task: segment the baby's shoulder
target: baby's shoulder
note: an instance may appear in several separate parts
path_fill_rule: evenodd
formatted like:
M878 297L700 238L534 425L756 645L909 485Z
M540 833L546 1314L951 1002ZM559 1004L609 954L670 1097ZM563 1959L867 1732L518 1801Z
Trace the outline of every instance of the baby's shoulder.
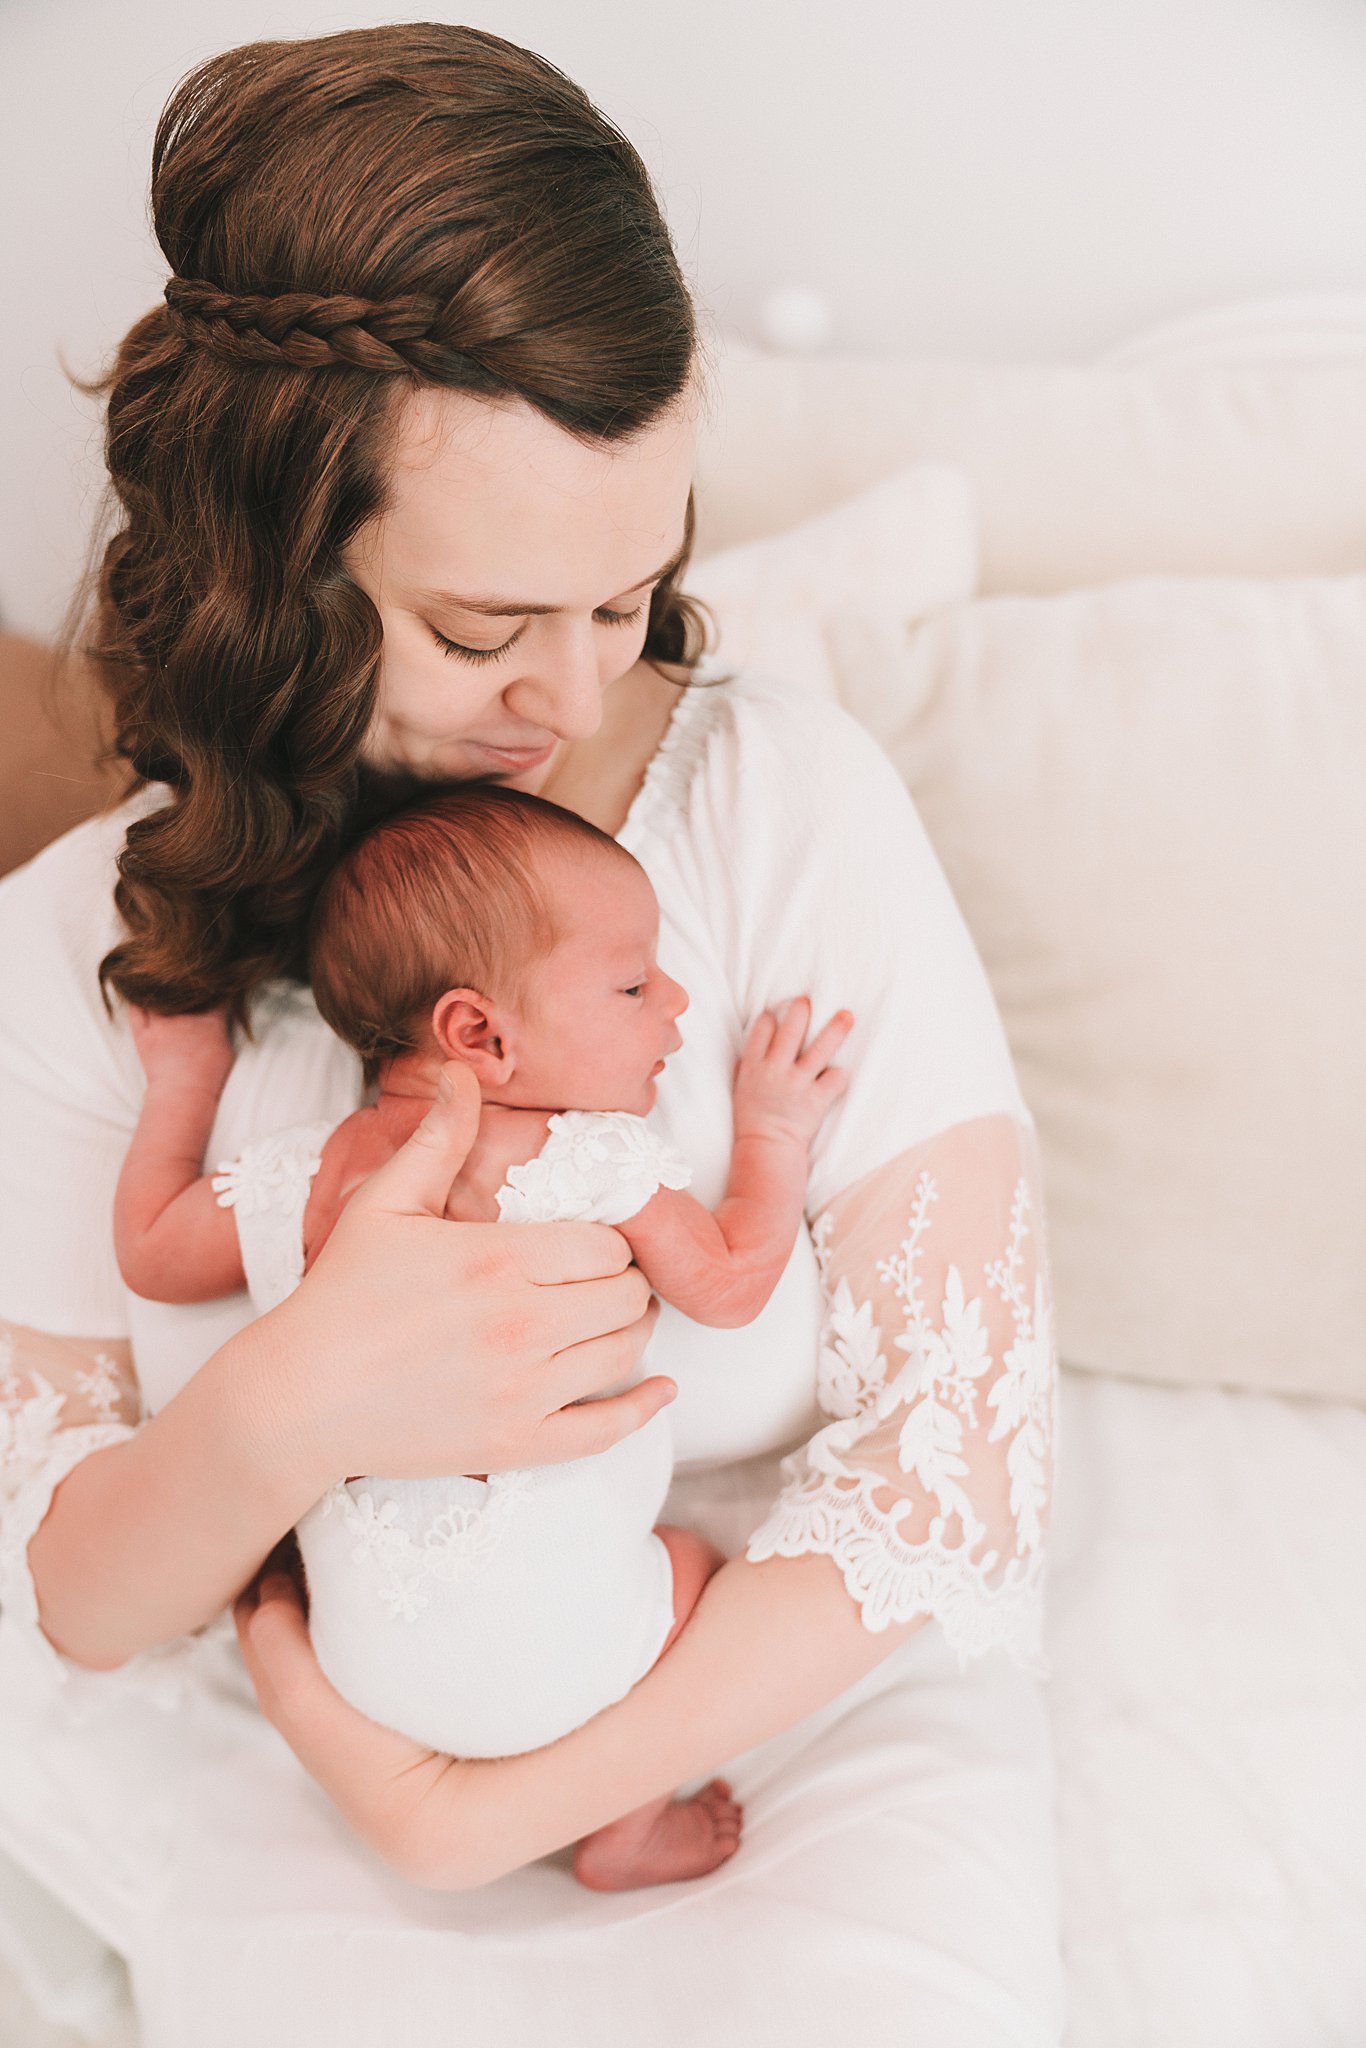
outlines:
M513 1171L540 1156L552 1119L548 1111L484 1104L476 1139L453 1187L446 1214L458 1220L497 1221L500 1215L499 1196Z

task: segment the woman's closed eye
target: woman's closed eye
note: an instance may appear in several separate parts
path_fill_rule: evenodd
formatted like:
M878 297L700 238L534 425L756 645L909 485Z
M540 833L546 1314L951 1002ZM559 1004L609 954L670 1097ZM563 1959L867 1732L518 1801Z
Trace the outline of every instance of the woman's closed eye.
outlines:
M433 636L446 657L453 656L476 664L498 660L507 654L521 638L526 629L524 624L505 641L496 647L485 649L473 648L451 640L432 627ZM595 611L594 620L599 623L614 626L628 626L638 622L649 600L643 599L632 611L623 613L601 608Z

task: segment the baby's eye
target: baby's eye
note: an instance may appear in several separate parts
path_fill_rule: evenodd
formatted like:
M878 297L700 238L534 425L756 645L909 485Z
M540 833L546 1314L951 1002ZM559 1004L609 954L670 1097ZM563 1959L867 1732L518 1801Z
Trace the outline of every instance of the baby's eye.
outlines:
M622 991L629 996L643 995L645 984L641 983L629 987Z

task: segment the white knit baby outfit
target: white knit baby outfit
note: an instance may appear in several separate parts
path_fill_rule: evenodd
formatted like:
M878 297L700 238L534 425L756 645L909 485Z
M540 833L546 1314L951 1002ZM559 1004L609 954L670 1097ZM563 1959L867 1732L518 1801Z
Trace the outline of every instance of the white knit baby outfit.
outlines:
M338 1690L369 1717L439 1751L467 1757L512 1755L551 1742L622 1697L655 1662L674 1620L669 1552L653 1532L673 1473L671 1418L663 1411L605 1452L559 1464L489 1474L486 1481L460 1476L412 1480L369 1477L340 1481L301 1519L297 1532L309 1590L311 1636L321 1667ZM692 1174L678 1152L632 1114L572 1111L552 1115L545 1144L532 1161L511 1167L497 1198L502 1222L580 1220L618 1224L640 1211L660 1188L684 1189ZM214 1179L220 1204L235 1209L248 1288L260 1313L284 1299L303 1275L303 1212L329 1125L293 1127L249 1146Z

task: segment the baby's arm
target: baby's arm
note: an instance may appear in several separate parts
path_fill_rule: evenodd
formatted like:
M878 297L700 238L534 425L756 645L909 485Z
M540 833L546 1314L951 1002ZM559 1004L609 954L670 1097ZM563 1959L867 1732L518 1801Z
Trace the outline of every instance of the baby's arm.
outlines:
M203 1173L204 1159L219 1100L234 1057L225 1016L219 1011L163 1017L130 1005L130 1028L148 1081L142 1109L118 1182L114 1210L115 1247L122 1276L135 1295L170 1303L198 1302L231 1294L245 1285L233 1210L218 1206L210 1178Z
M852 1014L839 1011L802 1054L801 1047L810 1018L810 1001L804 996L792 1002L780 1024L765 1010L752 1029L737 1066L734 1091L735 1139L726 1194L714 1214L685 1192L662 1189L635 1216L616 1226L631 1245L637 1262L657 1293L695 1320L714 1327L736 1327L751 1321L766 1304L788 1261L804 1209L811 1139L848 1080L844 1070L827 1064L853 1025Z

